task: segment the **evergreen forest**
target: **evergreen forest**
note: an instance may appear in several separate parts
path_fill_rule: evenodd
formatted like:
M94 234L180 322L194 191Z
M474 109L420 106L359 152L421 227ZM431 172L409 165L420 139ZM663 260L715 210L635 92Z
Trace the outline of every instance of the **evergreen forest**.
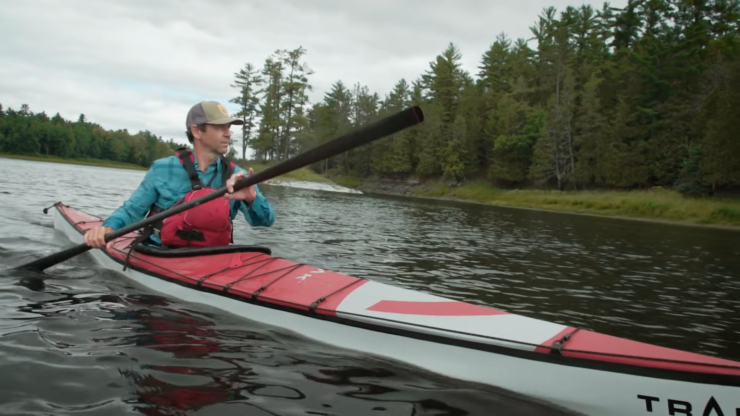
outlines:
M529 29L533 42L498 34L480 59L475 73L461 67L462 51L451 41L415 79L399 79L383 97L361 84L338 79L320 102L309 102L312 71L306 48L278 49L261 63L248 62L234 72L232 101L246 124L235 127L231 158L275 163L333 139L357 127L413 105L420 105L427 120L421 125L312 166L319 174L369 178L441 178L449 184L460 184L470 179L485 179L497 187L544 187L561 190L671 188L692 196L707 195L722 189L740 189L740 102L740 2L736 0L630 0L624 8L572 6L559 11L552 7L542 10ZM26 104L17 109L0 107L0 153L44 155L73 158L95 158L148 166L154 159L170 154L178 145L171 139L165 141L151 132L109 131L81 116L74 121L31 111Z

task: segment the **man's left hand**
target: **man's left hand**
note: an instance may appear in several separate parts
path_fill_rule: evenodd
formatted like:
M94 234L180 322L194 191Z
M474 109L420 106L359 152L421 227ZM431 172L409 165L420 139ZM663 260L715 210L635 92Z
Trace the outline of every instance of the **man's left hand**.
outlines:
M256 197L256 191L253 185L249 187L241 189L235 192L233 190L235 183L240 180L246 178L246 173L242 171L233 174L227 181L226 185L228 193L223 196L229 200L243 200L249 204L253 202ZM250 166L249 171L249 176L253 175L253 170Z

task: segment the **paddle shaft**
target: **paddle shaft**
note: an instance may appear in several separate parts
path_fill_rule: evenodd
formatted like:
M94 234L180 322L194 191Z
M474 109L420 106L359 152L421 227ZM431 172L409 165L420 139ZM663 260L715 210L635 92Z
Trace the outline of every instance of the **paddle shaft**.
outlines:
M262 182L337 155L357 147L396 133L420 123L424 120L424 114L418 106L414 106L384 118L338 138L248 177L236 182L233 190L236 191ZM164 211L104 235L106 243L129 233L158 222L166 218L222 196L228 192L224 185L216 191L182 204L174 206ZM17 269L40 271L87 251L92 247L84 243L18 267Z

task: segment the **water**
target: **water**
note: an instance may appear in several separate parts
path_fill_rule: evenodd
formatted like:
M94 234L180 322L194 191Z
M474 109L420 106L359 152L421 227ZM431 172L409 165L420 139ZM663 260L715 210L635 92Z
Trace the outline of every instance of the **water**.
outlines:
M119 274L99 269L85 254L45 271L51 278L42 292L15 285L19 276L7 269L66 248L70 242L53 232L51 217L41 210L58 200L102 217L118 206L137 186L145 172L0 159L0 405L0 414L111 415L137 414L250 415L559 415L569 414L492 388L448 379L359 353L326 347L283 330L238 318L204 305L186 303L133 285ZM361 195L264 185L261 189L278 212L275 227L253 230L238 220L235 243L268 245L276 256L455 299L502 308L520 314L669 347L740 360L740 253L738 232L498 208L459 203Z

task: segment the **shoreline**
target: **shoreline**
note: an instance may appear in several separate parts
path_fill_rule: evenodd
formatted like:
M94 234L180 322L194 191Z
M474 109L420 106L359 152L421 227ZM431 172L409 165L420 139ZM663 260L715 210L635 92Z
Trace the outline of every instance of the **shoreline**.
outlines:
M82 166L102 167L109 168L135 170L146 170L149 168L123 162L117 162L99 159L85 159L63 158L55 156L33 155L24 155L0 153L0 158L41 162L66 164Z
M522 206L492 203L452 197L443 197L412 195L407 195L403 194L378 191L362 190L362 192L368 195L379 195L401 197L415 199L443 201L462 203L474 204L492 207L534 211L567 215L576 215L600 218L624 220L645 222L669 225L676 225L693 227L708 228L731 231L740 231L740 225L709 223L705 224L687 221L672 220L656 218L636 217L592 213L586 212L559 210Z
M740 199L720 198L697 200L684 198L674 191L660 189L633 191L575 191L565 192L538 190L503 190L479 183L473 182L454 188L433 180L425 183L411 179L405 180L369 180L362 181L355 178L336 177L331 179L340 185L359 190L367 194L372 194L483 205L502 208L508 208L553 213L647 222L659 224L699 227L731 231L740 231Z
M0 153L0 158L41 162L56 163L73 165L122 169L146 171L150 168L123 162L117 162L99 159L84 159L64 158L53 156L12 154ZM280 180L290 179L298 181L331 183L330 180L306 168L302 168L273 178L273 180ZM266 169L270 166L263 163L253 161L235 160L235 164L247 171L251 166L257 173Z
M412 179L400 180L361 180L347 176L327 177L316 173L305 167L297 171L278 176L272 180L290 179L301 182L313 182L337 185L369 194L405 197L409 198L479 204L494 207L520 209L543 212L648 222L660 224L699 227L733 231L740 231L740 199L711 199L701 200L685 199L675 192L661 189L645 191L578 191L564 192L537 190L501 190L482 183L472 181L458 187L450 187L437 180L423 182ZM144 171L149 168L131 164L95 159L67 159L54 156L0 154L0 158ZM260 172L269 166L260 163L238 160L237 164L246 170L251 166Z

